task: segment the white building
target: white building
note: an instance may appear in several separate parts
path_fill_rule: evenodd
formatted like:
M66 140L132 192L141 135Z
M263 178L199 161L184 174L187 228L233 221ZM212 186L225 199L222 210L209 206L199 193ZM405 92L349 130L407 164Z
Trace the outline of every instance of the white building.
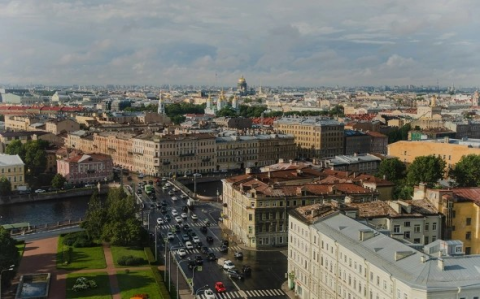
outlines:
M289 287L295 290L295 294L301 299L360 298L381 299L388 298L397 299L448 298L479 299L480 292L480 256L449 256L436 254L432 255L418 251L401 242L388 237L344 215L330 209L323 209L317 205L314 210L311 205L290 211L289 224L288 272Z

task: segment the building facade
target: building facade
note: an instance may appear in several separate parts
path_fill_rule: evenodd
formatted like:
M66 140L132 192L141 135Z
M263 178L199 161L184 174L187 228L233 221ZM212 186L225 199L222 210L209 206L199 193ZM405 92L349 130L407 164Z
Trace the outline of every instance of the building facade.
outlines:
M5 177L10 182L12 191L17 190L19 186L26 186L25 179L25 170L24 163L21 159L19 155L14 155L0 154L0 177Z
M360 131L348 130L344 130L344 139L345 137L344 146L344 155L364 154L369 153L371 144L371 140L370 136L365 133Z
M57 173L61 174L65 178L68 183L75 184L81 184L103 182L111 181L113 178L113 160L109 155L93 153L91 154L82 154L74 156L74 157L57 160Z

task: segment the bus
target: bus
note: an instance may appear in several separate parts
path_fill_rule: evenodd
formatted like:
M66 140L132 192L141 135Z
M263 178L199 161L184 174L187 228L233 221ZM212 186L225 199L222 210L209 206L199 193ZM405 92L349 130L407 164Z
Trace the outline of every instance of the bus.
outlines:
M144 188L147 195L150 195L152 193L153 187L152 185L146 184Z

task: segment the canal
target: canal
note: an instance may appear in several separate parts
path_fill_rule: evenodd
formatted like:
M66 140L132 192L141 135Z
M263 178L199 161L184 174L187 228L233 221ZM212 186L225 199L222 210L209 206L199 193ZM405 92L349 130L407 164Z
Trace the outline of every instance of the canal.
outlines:
M67 220L78 220L84 217L88 206L89 196L85 197L67 198L60 200L55 200L41 201L33 203L26 203L4 206L0 206L0 224L10 224L14 223L27 222L31 225L39 225L49 223L54 223ZM218 190L220 195L222 192L222 185L220 181L216 182L204 183L198 183L197 186L198 193L202 195L212 196L216 196ZM193 190L193 184L191 185L187 185L187 187Z

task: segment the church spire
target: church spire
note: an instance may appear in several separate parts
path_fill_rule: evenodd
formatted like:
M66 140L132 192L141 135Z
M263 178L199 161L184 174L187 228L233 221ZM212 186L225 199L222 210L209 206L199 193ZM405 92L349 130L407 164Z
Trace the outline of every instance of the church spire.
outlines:
M165 108L163 100L163 94L161 93L159 98L158 105L158 111L157 109L158 114L165 114Z

